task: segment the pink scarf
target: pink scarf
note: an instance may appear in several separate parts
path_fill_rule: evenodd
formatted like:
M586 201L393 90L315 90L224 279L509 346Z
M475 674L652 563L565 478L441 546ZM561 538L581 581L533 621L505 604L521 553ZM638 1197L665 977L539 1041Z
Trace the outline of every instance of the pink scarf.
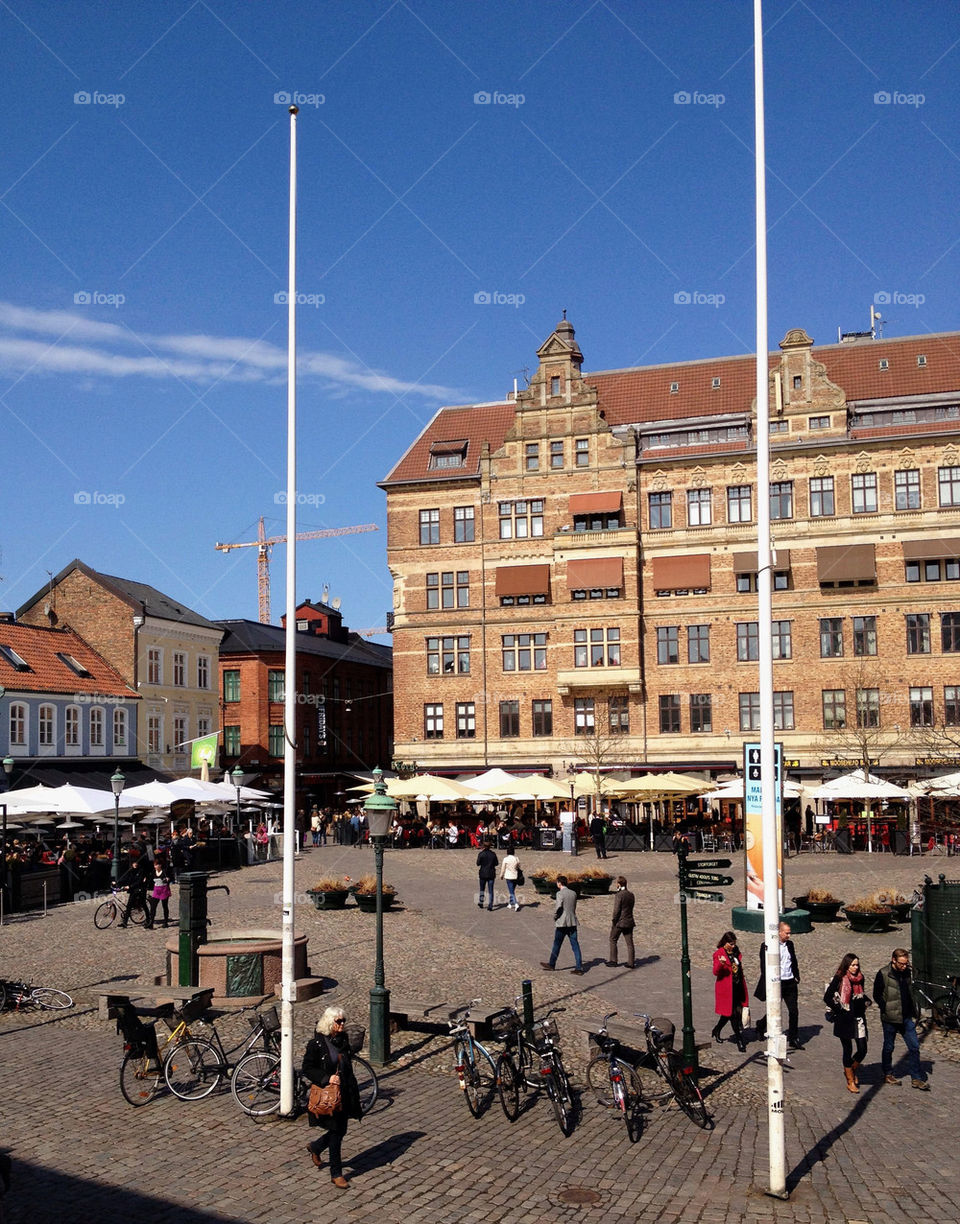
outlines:
M846 972L841 980L839 993L841 1004L845 1009L849 1008L851 1001L851 997L863 996L863 985L864 979L862 973L853 978Z

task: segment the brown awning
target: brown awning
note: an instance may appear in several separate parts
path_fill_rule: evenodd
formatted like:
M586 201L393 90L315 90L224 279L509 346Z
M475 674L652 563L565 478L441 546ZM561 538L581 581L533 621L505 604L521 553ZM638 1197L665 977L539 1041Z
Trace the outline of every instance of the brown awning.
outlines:
M904 560L949 559L960 558L960 538L956 537L946 538L904 541L902 545Z
M819 583L829 583L845 581L876 581L875 548L873 544L846 545L820 547L816 549L818 576Z
M654 557L653 562L653 584L655 590L696 589L710 587L710 554L698 554L672 557Z
M614 492L601 492L574 494L570 495L570 515L579 515L591 513L610 513L619 512L622 506L622 494L619 490Z
M613 589L623 589L623 557L618 557L569 560L567 564L567 582L569 590L583 590L595 588Z
M738 575L749 573L756 573L758 569L758 552L733 553L734 567L734 573ZM779 548L772 555L773 569L777 571L790 570L790 550Z
M496 567L496 594L498 598L506 596L548 594L550 589L550 566L545 564Z

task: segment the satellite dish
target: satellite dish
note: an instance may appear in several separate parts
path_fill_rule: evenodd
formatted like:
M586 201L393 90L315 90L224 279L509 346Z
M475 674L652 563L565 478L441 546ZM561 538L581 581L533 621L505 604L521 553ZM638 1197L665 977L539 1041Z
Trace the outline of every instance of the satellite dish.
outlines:
M335 597L332 602L332 608L336 611L340 610L341 602L341 597Z

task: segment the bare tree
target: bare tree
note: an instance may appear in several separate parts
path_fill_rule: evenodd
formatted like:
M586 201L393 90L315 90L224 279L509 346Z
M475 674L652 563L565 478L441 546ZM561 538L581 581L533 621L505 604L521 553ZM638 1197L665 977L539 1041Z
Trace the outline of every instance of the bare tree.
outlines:
M563 748L564 754L583 770L594 775L595 810L600 812L602 803L602 781L604 771L613 765L620 764L627 768L624 759L625 736L615 734L595 725L588 734L578 735L571 741L567 741Z
M853 759L867 773L885 757L916 736L916 731L909 726L909 708L900 691L892 687L876 656L866 655L857 658L849 665L838 669L836 687L824 691L823 715L826 726L814 743L814 750L824 758Z

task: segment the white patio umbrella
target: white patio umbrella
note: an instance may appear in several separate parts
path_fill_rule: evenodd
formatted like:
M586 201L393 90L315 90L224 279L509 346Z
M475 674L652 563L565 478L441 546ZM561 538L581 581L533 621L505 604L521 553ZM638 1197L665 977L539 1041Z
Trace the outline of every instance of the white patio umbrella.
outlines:
M31 811L82 815L113 812L115 808L115 797L111 791L65 784L54 788L40 787L8 792L8 810L21 813ZM127 809L143 805L130 798L126 791L120 794L120 808Z
M181 781L165 782L154 780L152 781L127 788L121 793L121 798L130 798L139 806L166 807L179 800L189 799L197 800L197 792L181 785Z
M912 783L910 789L915 795L934 797L955 797L960 796L960 771L949 774L922 780Z
M858 769L849 774L833 779L810 792L811 798L828 800L849 799L862 799L868 801L876 799L899 799L908 800L912 797L910 791L883 780L872 774L865 775L863 769ZM867 851L872 854L872 809L868 805L865 809L867 824Z
M712 802L719 800L742 800L744 795L744 789L742 777L728 782L714 790L703 793L701 797L706 801ZM812 791L807 792L801 784L789 779L783 779L783 797L788 798L802 798L808 792L812 796Z

